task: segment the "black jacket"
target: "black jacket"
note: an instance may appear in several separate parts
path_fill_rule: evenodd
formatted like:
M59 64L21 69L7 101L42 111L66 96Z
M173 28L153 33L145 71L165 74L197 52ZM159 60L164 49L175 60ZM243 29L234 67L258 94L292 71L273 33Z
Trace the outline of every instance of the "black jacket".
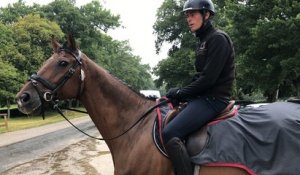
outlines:
M196 54L195 67L197 72L193 82L187 86L182 88L179 92L182 99L195 97L203 95L210 95L225 100L229 100L231 96L233 86L233 82L235 78L234 54L234 50L232 42L229 37L225 32L215 29L209 21L205 26L201 28L196 32L196 36L200 39L196 50Z

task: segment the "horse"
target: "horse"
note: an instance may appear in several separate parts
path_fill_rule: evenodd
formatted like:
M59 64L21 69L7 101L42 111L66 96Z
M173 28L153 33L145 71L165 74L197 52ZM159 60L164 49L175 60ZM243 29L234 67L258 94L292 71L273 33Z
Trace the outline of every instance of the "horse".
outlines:
M160 153L154 143L151 133L153 124L157 115L155 111L148 112L146 117L139 121L141 115L142 117L147 110L156 105L156 101L146 97L132 89L132 88L112 75L106 70L97 64L77 48L75 40L70 34L64 46L54 39L52 41L53 53L51 57L45 61L37 73L31 76L30 81L26 82L16 96L16 100L20 111L27 114L36 113L41 111L44 103L51 102L55 99L78 99L83 105L108 146L112 156L114 167L114 174L119 175L123 175L127 174L134 175L146 174L155 175L169 175L174 174L172 165L169 159ZM205 175L245 175L254 174L240 167L224 166L212 166L200 165L200 170L194 174Z

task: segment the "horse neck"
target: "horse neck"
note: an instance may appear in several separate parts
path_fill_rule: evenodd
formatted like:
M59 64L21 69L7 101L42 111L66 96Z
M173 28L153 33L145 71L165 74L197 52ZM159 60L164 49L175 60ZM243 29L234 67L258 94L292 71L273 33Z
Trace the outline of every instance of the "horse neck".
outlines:
M119 135L134 124L149 108L155 105L155 101L148 100L133 91L127 86L112 76L89 59L86 59L83 64L86 76L84 83L84 89L80 99L101 134L103 138L110 138ZM158 151L153 143L151 135L152 126L155 119L155 111L150 114L133 128L128 132L119 138L112 140L106 142L111 152L115 169L115 174L155 174L159 175L164 174L170 174L164 172L169 172L171 168L170 164L167 166L159 166L166 164L167 160ZM148 154L152 156L144 156ZM148 166L150 164L154 166ZM135 166L139 164L140 166Z
M154 102L146 99L130 89L130 88L120 81L111 75L106 71L98 66L92 61L88 59L83 64L85 67L84 71L86 76L84 82L84 90L82 95L80 99L83 104L86 108L90 116L103 137L106 138L110 138L118 135L131 126L150 106L154 104Z

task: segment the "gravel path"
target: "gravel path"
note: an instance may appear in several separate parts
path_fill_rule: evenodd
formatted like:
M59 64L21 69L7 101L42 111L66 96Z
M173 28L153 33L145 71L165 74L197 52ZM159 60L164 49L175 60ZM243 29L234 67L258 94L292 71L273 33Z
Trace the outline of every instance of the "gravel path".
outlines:
M32 151L35 154L32 159L18 163L18 161L16 161L15 165L11 166L3 171L0 170L0 175L14 175L18 174L27 175L80 175L113 175L113 170L114 170L110 152L105 142L89 138L81 134L81 140L74 136L77 139L72 139L72 142L68 141L64 146L60 145L57 149L53 149L53 144L58 145L62 142L58 137L57 143L51 139L51 145L50 142L48 151L39 151L38 154L32 150L28 150L30 155ZM53 124L40 127L2 134L0 134L0 150L20 149L18 145L35 140L34 145L39 143L37 140L53 134L62 133L61 135L65 135L64 131L71 126L66 122L61 122L59 123ZM73 123L79 126L86 123L90 123L90 118L88 117L77 118L72 120ZM2 152L5 156L1 156L2 162L4 157L17 160L22 158L17 157L15 153L10 156ZM24 154L24 152L20 152L20 154Z
M71 145L59 151L51 153L34 160L21 164L1 173L1 175L14 175L18 174L27 175L84 175L113 175L113 164L110 153L104 141L98 141L91 139L87 139Z

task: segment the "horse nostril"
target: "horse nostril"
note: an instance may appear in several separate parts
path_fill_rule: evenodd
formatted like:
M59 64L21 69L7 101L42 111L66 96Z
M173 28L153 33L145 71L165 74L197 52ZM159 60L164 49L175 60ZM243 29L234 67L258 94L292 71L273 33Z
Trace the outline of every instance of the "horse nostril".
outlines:
M28 102L30 99L30 95L28 93L24 93L20 96L20 100L23 102Z

